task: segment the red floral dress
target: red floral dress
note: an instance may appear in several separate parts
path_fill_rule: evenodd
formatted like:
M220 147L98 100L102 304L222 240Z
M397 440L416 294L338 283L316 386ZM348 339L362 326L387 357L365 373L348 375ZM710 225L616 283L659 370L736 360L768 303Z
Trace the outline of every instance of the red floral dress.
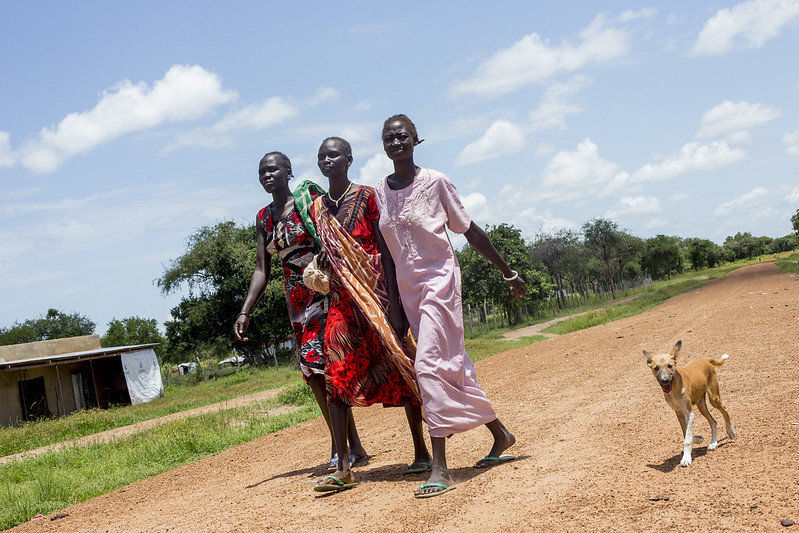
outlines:
M314 242L295 207L286 217L274 223L270 204L258 212L257 219L265 231L267 253L279 255L283 269L286 298L289 316L300 351L300 367L305 379L314 374L323 375L325 370L323 347L327 310L327 297L309 290L302 282L302 272L318 251Z
M360 310L353 298L344 288L336 275L331 276L330 304L324 338L328 403L338 396L348 406L367 406L377 402L388 406L401 406L409 401L418 405L419 403L400 374L390 361L372 323ZM370 255L379 254L375 231L379 215L375 201L373 187L362 186L357 190L355 199L349 205L342 226ZM316 202L311 207L311 216L318 226L316 210L320 203ZM382 271L377 283L385 286L385 279ZM324 198L326 209L333 205ZM319 232L324 243L325 237ZM336 259L329 255L331 261Z

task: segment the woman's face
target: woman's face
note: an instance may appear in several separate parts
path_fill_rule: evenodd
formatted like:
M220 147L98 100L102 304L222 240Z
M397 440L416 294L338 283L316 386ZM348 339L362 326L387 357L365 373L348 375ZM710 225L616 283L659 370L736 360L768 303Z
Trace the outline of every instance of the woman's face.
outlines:
M280 156L276 154L270 154L262 159L259 166L259 180L266 192L270 194L273 194L284 189L288 189L288 183L290 176L285 167L284 162Z
M414 143L414 139L409 127L404 121L398 120L385 125L382 134L383 147L388 157L393 161L405 159L413 155Z
M346 153L344 145L339 140L329 139L322 144L318 152L318 166L322 174L329 178L346 174L348 168L352 162L352 156Z

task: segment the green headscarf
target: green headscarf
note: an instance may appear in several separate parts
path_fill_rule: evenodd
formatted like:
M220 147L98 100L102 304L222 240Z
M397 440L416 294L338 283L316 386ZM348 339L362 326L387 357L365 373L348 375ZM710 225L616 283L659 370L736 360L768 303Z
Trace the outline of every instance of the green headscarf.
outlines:
M310 207L314 200L315 196L325 195L326 191L317 184L309 180L303 180L293 191L293 195L296 208L306 228L313 238L320 250L323 249L321 241L317 233L310 215Z

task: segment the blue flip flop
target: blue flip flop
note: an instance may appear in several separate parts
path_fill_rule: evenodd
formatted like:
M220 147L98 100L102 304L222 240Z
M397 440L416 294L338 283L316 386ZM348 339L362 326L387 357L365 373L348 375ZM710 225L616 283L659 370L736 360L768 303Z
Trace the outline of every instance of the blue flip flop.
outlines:
M328 492L339 491L355 487L358 483L356 482L346 483L337 477L332 475L329 475L319 481L314 487L314 491L319 492Z
M499 457L487 456L477 462L474 466L476 468L486 468L494 466L514 460L516 456L508 455L500 455Z
M456 487L438 483L425 483L420 486L418 490L414 492L414 497L418 499L427 498L438 496L447 492L455 489ZM429 488L437 488L438 490L431 492L423 493L419 492Z
M361 463L365 463L371 458L368 454L364 456L357 456L351 453L349 456L351 466ZM338 458L337 454L332 456L329 462L328 469L328 473L332 473L336 471L338 467Z

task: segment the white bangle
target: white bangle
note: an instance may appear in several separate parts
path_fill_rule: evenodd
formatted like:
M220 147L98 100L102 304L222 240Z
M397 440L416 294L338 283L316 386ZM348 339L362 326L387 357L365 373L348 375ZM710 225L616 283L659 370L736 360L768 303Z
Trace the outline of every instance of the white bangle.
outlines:
M514 270L512 270L513 275L510 277L505 277L503 274L503 279L507 282L509 282L517 279L519 276L518 272Z

